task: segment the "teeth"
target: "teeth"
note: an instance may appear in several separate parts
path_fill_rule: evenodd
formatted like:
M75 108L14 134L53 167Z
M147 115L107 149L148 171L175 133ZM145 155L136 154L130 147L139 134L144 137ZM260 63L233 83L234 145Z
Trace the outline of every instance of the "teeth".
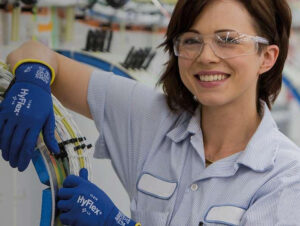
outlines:
M202 81L209 82L222 80L228 77L226 75L222 75L218 74L220 75L204 75L196 76Z

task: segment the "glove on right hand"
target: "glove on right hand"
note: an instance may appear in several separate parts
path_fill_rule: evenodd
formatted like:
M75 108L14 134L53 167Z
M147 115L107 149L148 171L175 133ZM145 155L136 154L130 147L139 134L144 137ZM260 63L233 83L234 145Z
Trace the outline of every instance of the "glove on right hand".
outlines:
M3 101L0 106L0 147L4 160L9 161L10 165L14 168L18 167L18 171L24 171L27 167L32 157L38 138L40 131L43 129L44 142L49 149L57 155L59 152L59 148L54 136L55 122L50 86L51 83L54 79L54 72L52 68L43 62L35 60L26 60L18 63L15 67L16 82L8 91Z
M58 198L59 200L57 204L58 209L62 212L60 216L61 222L66 225L79 226L141 226L141 224L135 222L131 219L125 216L115 205L105 192L103 191L94 184L88 181L88 171L84 168L82 168L79 173L80 176L70 175L64 180L63 184L63 188L60 189L58 193Z

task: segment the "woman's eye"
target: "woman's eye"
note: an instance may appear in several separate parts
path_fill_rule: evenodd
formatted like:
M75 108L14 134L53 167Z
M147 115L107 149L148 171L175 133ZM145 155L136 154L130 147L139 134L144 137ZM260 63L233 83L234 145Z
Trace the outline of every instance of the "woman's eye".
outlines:
M225 36L227 37L218 37L217 40L218 43L227 44L239 44L241 43L239 38L235 37L229 37Z
M191 38L187 38L189 39L184 39L182 44L185 45L200 44L202 43L198 40Z

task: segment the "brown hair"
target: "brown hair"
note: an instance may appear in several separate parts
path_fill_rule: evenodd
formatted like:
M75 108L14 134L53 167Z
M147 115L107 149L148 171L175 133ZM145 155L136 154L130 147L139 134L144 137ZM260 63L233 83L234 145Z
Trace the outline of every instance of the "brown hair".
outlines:
M270 43L278 46L280 50L278 58L275 64L271 69L260 76L258 81L257 90L257 111L261 114L259 99L265 101L270 109L277 97L280 91L282 83L282 73L285 61L287 57L289 44L289 40L292 18L291 11L286 0L236 0L242 3L255 21L255 27L259 35L268 39ZM172 111L185 110L193 113L198 104L194 99L192 94L185 86L181 80L178 65L178 60L173 51L173 39L180 34L185 32L190 29L196 19L203 10L205 6L209 4L212 0L179 0L176 5L171 18L167 31L165 40L159 47L163 46L165 51L169 53L169 59L166 64L166 68L157 84L163 84L163 89L166 95L168 106Z

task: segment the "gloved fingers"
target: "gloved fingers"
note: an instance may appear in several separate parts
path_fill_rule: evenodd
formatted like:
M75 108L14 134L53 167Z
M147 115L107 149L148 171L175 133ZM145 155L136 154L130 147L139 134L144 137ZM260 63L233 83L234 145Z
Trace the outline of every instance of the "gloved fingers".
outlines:
M70 175L64 180L63 185L63 187L66 188L71 188L76 187L82 183L84 181L86 181L80 177L74 175Z
M26 135L26 129L19 126L15 129L15 130L12 138L9 150L9 162L11 167L13 168L17 167L20 154L20 149L21 151L22 144Z
M3 160L4 158L7 162L9 159L9 148L13 134L14 131L16 126L15 122L12 121L14 120L7 120L4 126L2 131L1 132L1 138L0 136L1 144L2 154Z
M34 150L38 139L39 134L39 130L33 129L29 129L24 139L23 146L21 147L20 156L18 160L18 170L21 172L25 170L29 164L30 161L33 155Z
M81 170L80 168L79 176L84 179L87 180L88 180L88 170L86 168L82 168Z
M72 198L75 194L75 192L73 188L61 188L60 190L59 188L58 195L57 193L59 199L62 200L67 200Z
M75 221L74 216L69 212L71 211L64 213L63 212L60 216L60 219L62 224L67 225L72 225L76 222L73 221Z
M45 143L49 150L53 152L55 154L59 154L60 150L60 149L57 142L55 138L54 132L55 128L55 119L54 115L53 110L52 110L49 116L43 129L43 134Z
M74 204L73 200L69 200L71 199L67 200L59 200L57 203L57 208L62 212L67 212L71 210Z

